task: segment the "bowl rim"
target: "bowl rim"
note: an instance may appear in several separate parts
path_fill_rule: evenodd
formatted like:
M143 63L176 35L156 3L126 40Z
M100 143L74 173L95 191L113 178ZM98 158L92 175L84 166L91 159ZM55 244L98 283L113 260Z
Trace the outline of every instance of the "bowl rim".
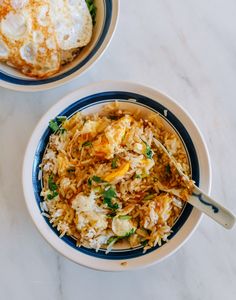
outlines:
M56 74L55 77L62 77L51 82L43 82L43 79L38 81L42 81L42 83L34 85L27 85L27 81L25 84L21 84L8 81L9 80L4 80L4 72L3 74L0 68L0 87L12 90L26 92L32 92L43 91L55 88L64 85L77 78L81 75L88 71L102 56L105 52L109 46L115 33L117 26L119 17L120 7L120 0L109 0L112 8L110 18L110 23L106 32L104 38L94 54L79 68L77 70L77 65L67 71L67 75L63 76L63 72L61 75ZM7 77L15 79L11 74L7 74ZM93 46L96 47L97 43ZM20 75L18 78L21 79ZM104 0L102 1L108 1Z
M193 142L198 154L201 152L202 159L204 163L205 170L202 178L201 169L204 165L199 160L200 178L200 187L209 193L211 186L211 171L209 155L205 142L198 128L195 123L189 115L175 100L163 93L152 88L135 83L128 82L106 81L93 84L84 87L69 94L64 97L47 111L38 123L30 139L26 149L23 165L22 181L24 194L27 208L34 223L39 231L52 246L64 256L75 262L93 269L108 271L121 271L145 267L161 261L176 252L191 236L197 227L201 219L201 212L194 208L191 214L177 234L167 243L160 248L143 256L128 259L128 263L123 259L112 260L110 259L102 259L90 256L72 248L59 238L51 229L42 217L35 200L32 182L29 186L29 178L32 178L32 167L34 160L34 155L39 141L43 133L48 126L48 120L52 119L71 104L78 100L87 96L101 92L114 91L125 91L132 92L146 96L162 104L174 114L173 108L179 111L177 118L180 119L182 124L186 127L186 123L194 131L195 141L198 140L199 146ZM191 138L194 137L190 134Z

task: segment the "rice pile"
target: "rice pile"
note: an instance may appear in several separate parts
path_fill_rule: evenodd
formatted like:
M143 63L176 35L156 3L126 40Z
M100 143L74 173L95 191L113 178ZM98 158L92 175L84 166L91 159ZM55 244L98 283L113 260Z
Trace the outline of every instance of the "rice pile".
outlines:
M174 195L171 191L173 189L181 191L181 198L186 200L192 189L192 185L186 182L176 171L169 158L153 141L154 137L162 143L176 161L186 175L190 175L188 160L185 152L177 136L167 131L158 118L153 118L149 121L141 118L138 112L134 114L119 109L119 103L110 106L106 106L101 114L85 116L79 113L67 120L62 116L50 122L50 127L54 132L51 136L41 164L43 187L41 194L44 200L40 203L43 215L49 218L50 223L59 231L61 237L65 235L73 237L78 245L96 249L105 248L108 253L114 245L126 241L132 248L143 245L145 251L168 240L173 225L180 214L183 207L184 201ZM162 186L166 187L171 192L163 192Z

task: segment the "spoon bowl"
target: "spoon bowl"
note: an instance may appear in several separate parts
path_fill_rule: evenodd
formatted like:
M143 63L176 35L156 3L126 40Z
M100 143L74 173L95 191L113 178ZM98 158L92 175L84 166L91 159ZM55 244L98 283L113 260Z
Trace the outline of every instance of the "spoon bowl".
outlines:
M191 186L192 184L192 190L187 200L188 202L195 207L221 225L227 229L231 229L235 224L236 218L234 214L224 207L211 198L205 193L195 185L193 181L189 179L187 175L183 173L183 172L180 168L175 160L170 154L161 142L154 138L153 140L156 146L160 148L168 157L175 169L182 178L185 183ZM163 184L159 183L159 189L166 192L169 192L182 199L182 200L186 200L183 196L182 189L170 189L166 188Z

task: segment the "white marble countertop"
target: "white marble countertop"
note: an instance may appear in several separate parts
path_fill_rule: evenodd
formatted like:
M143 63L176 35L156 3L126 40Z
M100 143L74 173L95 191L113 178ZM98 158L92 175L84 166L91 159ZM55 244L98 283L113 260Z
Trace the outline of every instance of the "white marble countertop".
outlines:
M21 180L22 160L27 141L38 120L49 107L70 91L95 81L104 79L131 80L150 85L169 94L180 102L191 114L201 129L209 149L213 172L212 196L236 211L236 189L235 178L236 160L235 156L236 140L236 17L236 0L180 0L176 1L172 0L121 0L120 18L116 34L108 50L99 62L88 72L80 78L61 88L39 93L21 93L0 89L0 237L0 299L5 300L22 299L26 300L79 299L112 299L184 299L189 300L220 299L231 300L236 299L236 240L235 230L227 231L205 217L194 235L176 254L159 264L144 270L124 273L100 273L79 266L62 257L48 245L35 228L26 210L22 193Z

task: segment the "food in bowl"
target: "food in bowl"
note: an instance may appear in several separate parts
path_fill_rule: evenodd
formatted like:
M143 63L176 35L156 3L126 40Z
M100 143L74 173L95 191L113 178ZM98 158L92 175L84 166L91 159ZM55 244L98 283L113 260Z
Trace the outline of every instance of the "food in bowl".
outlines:
M209 193L210 191L211 175L208 155L206 146L198 129L189 115L173 100L159 91L135 83L119 82L113 82L109 81L86 86L64 97L48 111L40 121L32 134L25 153L23 168L23 190L28 211L35 225L44 238L60 253L74 262L93 269L111 271L124 271L152 265L165 259L178 250L189 238L196 228L201 218L201 212L187 202L181 201L183 207L178 218L171 229L171 233L168 237L168 242L163 242L161 248L158 244L145 252L142 245L131 249L127 244L123 245L126 239L121 239L116 242L112 250L106 254L106 247L101 247L99 251L86 247L76 247L76 238L65 234L61 239L56 224L54 228L51 222L50 215L44 202L44 197L39 194L47 189L42 176L43 159L49 146L49 139L52 133L46 124L52 119L58 123L56 116L65 116L69 120L76 112L81 112L84 116L97 114L101 117L104 105L113 104L117 98L119 105L117 109L131 113L136 119L141 118L153 122L151 116L156 115L155 123L159 123L158 128L162 123L165 130L177 138L177 144L182 143L178 150L187 161L181 163L186 172L195 183L199 187ZM42 209L46 211L47 217L42 215ZM156 151L152 142L150 150ZM166 146L170 152L172 145ZM55 176L55 183L59 185ZM176 157L175 149L172 150ZM53 128L57 130L58 125ZM164 144L163 139L160 140Z
M59 72L62 66L74 60L81 48L87 45L91 40L96 14L96 8L92 0L78 0L74 1L52 0L2 0L0 8L0 60L13 67L28 76L38 78L47 78Z
M142 246L145 251L168 240L172 227L180 215L184 206L184 201L192 191L192 181L187 184L172 165L167 156L154 142L154 138L158 139L168 150L187 176L191 176L187 155L178 136L168 131L156 114L151 116L149 120L142 118L138 112L132 112L119 108L119 103L105 106L99 114L84 115L80 112L67 119L62 116L50 121L49 126L53 132L50 137L41 164L42 189L41 194L43 200L40 204L43 214L59 232L61 237L67 235L75 239L77 245L95 249L106 249L106 253L119 244L126 243L132 248ZM175 196L170 190L178 188L182 191L181 199ZM169 192L165 192L161 190L162 185L168 186Z

